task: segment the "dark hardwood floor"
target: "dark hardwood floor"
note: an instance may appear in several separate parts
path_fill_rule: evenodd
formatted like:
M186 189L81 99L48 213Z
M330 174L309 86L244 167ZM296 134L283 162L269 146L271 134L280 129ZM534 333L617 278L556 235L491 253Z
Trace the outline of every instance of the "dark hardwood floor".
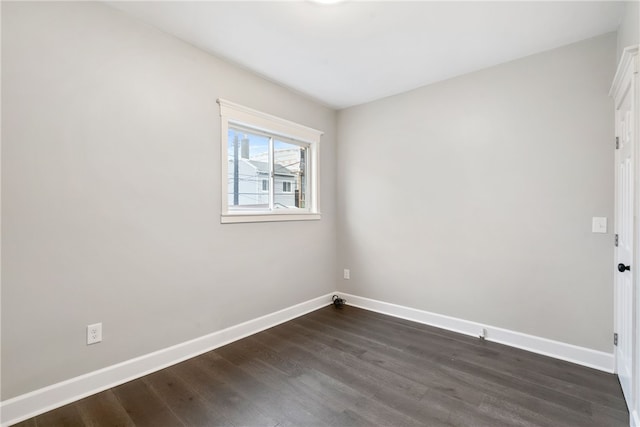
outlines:
M18 424L22 426L242 426L444 426L629 426L628 413L617 378L613 375L501 345L347 306L340 310L328 307L147 376L84 399Z

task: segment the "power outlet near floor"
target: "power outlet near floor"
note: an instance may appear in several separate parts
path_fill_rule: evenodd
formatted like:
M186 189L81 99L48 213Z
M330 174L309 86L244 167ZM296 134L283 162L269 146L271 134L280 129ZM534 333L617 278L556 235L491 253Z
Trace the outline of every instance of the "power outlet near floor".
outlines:
M350 278L350 270L348 269L344 269L343 274L343 278L347 280L351 279Z
M95 344L102 341L102 323L92 324L87 326L87 345Z

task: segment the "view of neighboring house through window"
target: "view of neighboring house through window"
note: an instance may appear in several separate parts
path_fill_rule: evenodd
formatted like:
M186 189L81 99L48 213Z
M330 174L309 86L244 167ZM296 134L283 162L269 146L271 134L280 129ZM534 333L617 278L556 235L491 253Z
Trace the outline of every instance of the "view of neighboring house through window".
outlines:
M319 207L319 145L322 132L312 128L219 98L221 123L221 219L222 223L317 220L321 218Z
M228 210L262 210L285 209L304 209L306 205L307 182L306 171L307 145L293 141L286 141L282 138L237 126L230 125L228 129L227 147L228 159L227 175L228 179Z

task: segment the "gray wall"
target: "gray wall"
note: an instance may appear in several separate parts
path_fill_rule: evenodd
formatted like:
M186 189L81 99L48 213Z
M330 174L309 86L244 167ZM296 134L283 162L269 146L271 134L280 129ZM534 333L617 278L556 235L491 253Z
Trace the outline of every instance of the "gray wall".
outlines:
M330 292L335 288L335 112L213 57L99 3L2 3L2 399L6 399L56 382L222 329ZM218 96L325 131L321 144L322 221L220 225L220 126ZM85 326L94 322L103 322L104 341L97 345L85 346Z
M640 44L640 1L627 1L625 5L624 13L622 21L618 30L617 49L617 56L619 60L624 48L630 46Z
M615 69L616 37L613 33L480 71L392 97L340 111L338 118L338 188L340 261L351 270L351 280L341 282L341 291L526 333L607 352L612 352L612 285L613 241L611 228L608 234L591 234L591 216L604 216L613 221L613 107L608 92Z
M2 3L2 400L200 336L326 293L335 288L335 271L351 267L352 280L340 282L343 291L611 352L613 236L590 233L591 216L607 216L612 225L613 196L612 105L607 96L615 65L616 36L612 34L523 59L339 112L340 145L336 147L336 117L333 111L190 46L103 5L91 3ZM325 131L322 141L322 221L220 225L220 132L218 96ZM624 20L618 45L637 43L637 18ZM85 346L85 325L103 321L104 342ZM290 264L281 264L284 251Z

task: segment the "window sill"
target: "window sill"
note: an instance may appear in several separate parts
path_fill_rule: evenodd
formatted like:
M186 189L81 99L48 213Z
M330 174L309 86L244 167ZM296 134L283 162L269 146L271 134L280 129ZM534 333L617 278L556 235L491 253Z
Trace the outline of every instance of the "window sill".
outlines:
M221 214L221 223L242 223L265 222L296 221L321 220L321 214L317 213L280 214L252 213L234 213L232 214Z

